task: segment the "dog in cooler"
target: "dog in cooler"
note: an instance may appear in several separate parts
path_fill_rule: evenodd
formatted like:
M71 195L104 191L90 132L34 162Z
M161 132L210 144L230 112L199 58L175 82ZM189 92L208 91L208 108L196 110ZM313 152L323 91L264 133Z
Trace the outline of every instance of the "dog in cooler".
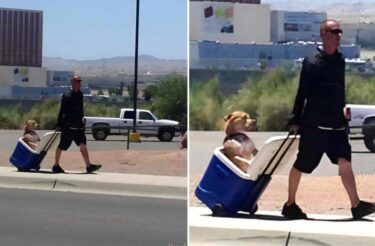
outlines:
M225 122L224 129L226 136L223 142L223 151L230 161L234 164L241 170L246 173L248 168L250 164L250 160L255 156L258 151L250 137L246 133L246 131L256 131L256 120L252 119L248 113L241 111L235 111L230 114L224 117Z

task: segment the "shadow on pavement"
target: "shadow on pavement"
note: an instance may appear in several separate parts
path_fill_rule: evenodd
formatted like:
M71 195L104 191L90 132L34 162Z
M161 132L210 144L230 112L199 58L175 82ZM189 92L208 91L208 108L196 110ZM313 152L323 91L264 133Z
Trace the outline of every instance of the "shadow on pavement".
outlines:
M243 219L257 219L261 220L282 221L293 221L293 219L288 219L281 215L275 215L259 214L255 214L253 215L240 213L235 216L214 216L211 214L206 214L202 216L220 217L222 218ZM363 218L359 220L354 220L350 217L346 218L332 219L322 219L310 218L306 219L306 221L310 221L331 222L352 222L354 221L369 222L373 223L374 221L370 219Z

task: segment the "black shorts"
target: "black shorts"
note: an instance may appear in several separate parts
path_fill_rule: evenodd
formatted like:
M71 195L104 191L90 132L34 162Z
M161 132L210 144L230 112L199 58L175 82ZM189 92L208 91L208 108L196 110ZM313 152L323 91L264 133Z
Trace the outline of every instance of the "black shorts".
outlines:
M351 147L349 143L347 131L343 130L324 130L317 128L310 127L301 129L301 135L299 147L299 151L297 155L297 159L294 164L295 168L304 173L311 173L318 165L325 152L332 163L337 164L338 162L338 158L343 158L351 162Z
M85 130L80 130L64 129L63 131L62 129L61 135L60 142L58 146L61 150L67 150L70 146L73 140L75 142L78 147L81 143L82 143L86 145L86 137L84 131Z

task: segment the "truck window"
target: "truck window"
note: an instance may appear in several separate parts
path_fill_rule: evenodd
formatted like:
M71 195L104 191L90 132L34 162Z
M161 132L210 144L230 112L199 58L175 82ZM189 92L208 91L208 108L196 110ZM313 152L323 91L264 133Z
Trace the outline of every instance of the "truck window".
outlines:
M125 111L124 116L123 118L126 119L133 119L134 117L134 113L133 112L135 111Z
M155 120L154 118L150 113L146 112L140 112L139 117L140 120Z

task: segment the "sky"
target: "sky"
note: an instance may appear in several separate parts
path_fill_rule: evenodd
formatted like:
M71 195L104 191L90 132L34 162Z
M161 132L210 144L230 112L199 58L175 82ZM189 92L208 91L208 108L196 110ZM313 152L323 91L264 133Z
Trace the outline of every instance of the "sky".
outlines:
M118 56L134 56L135 50L136 0L9 0L0 0L0 7L5 8L43 10L43 56L81 60L107 58ZM139 39L139 55L151 55L163 59L187 59L187 0L140 0Z

